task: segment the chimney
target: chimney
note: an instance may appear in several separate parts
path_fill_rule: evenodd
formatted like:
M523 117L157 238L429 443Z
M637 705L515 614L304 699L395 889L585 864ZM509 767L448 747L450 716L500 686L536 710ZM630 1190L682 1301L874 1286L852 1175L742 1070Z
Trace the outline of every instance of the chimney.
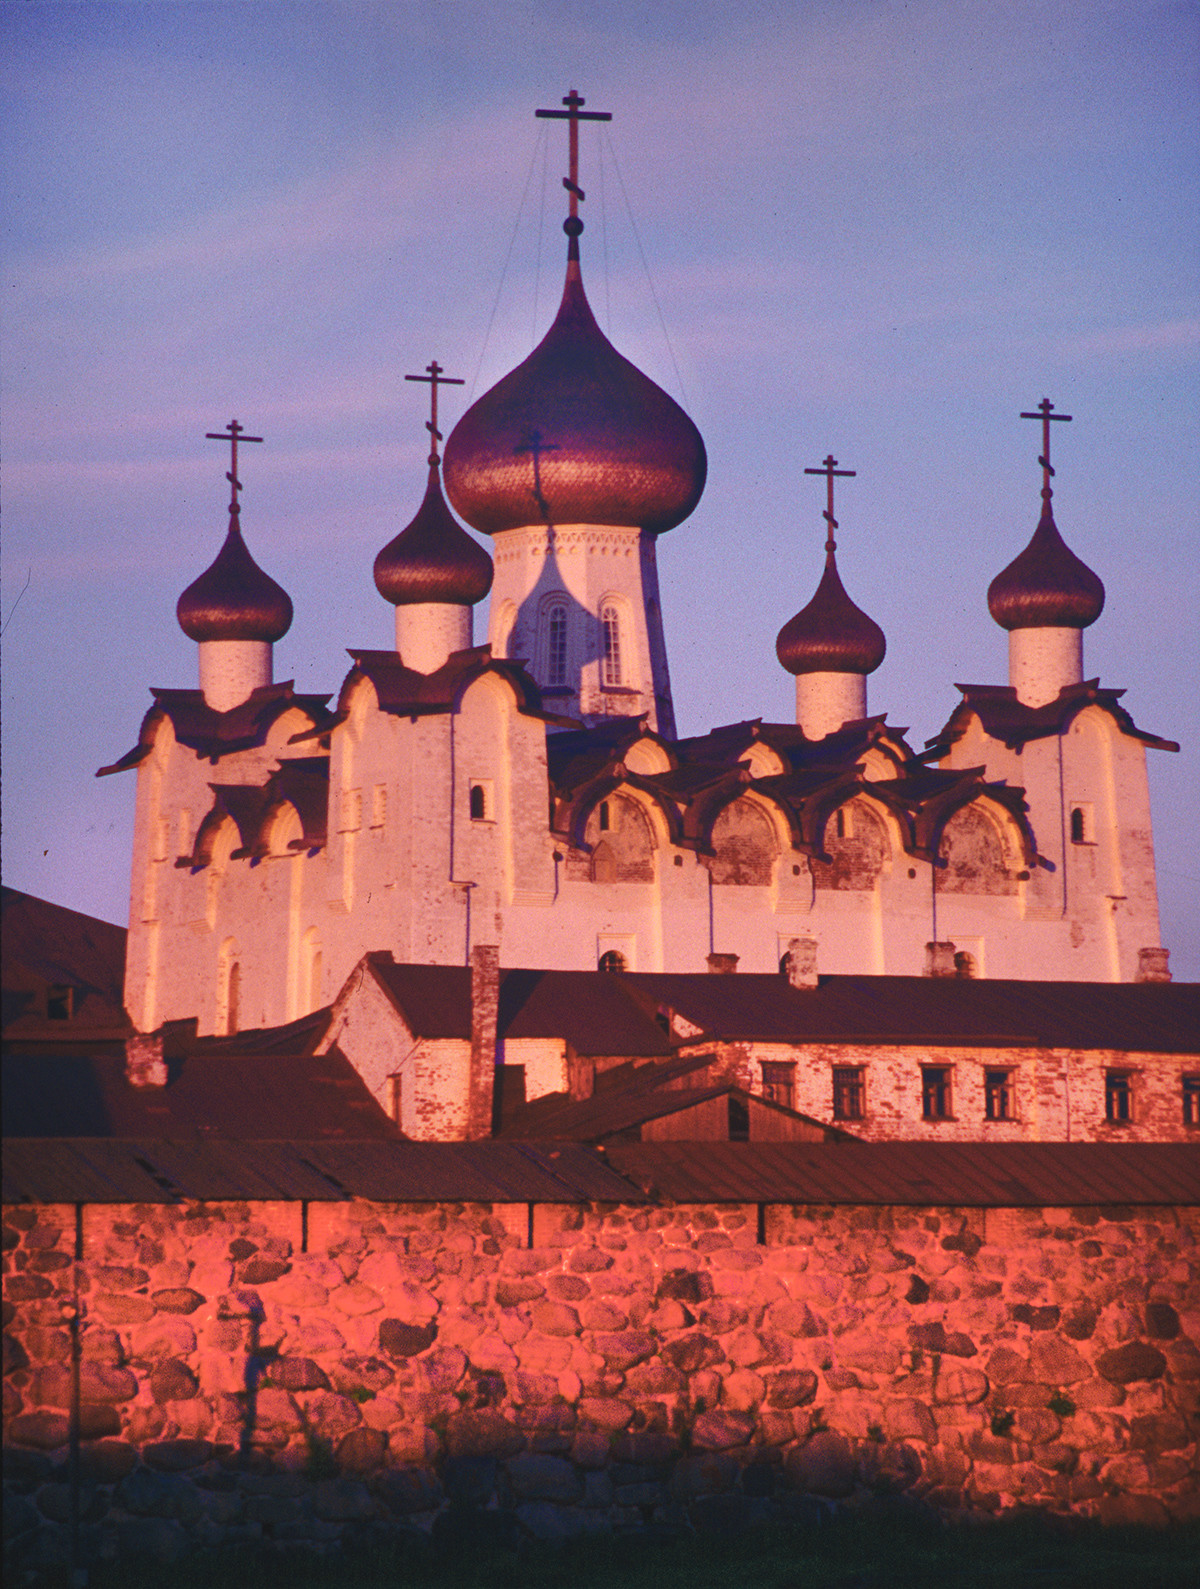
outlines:
M941 978L955 978L958 974L955 962L955 946L953 942L927 942L924 975L928 977Z
M789 939L785 961L785 973L791 986L797 988L814 988L818 985L817 962L817 943L813 938L796 938Z
M720 975L731 975L736 973L739 957L736 953L710 953L707 957L707 966L710 973Z
M471 955L471 1043L468 1084L466 1139L483 1140L492 1137L499 986L499 946L479 944L473 947Z
M1144 947L1138 951L1138 966L1135 981L1143 983L1166 983L1172 981L1172 974L1169 968L1169 950L1161 947Z
M163 1055L163 1035L159 1032L152 1034L133 1034L125 1040L125 1068L127 1081L133 1086L138 1088L165 1087L168 1079L167 1068Z

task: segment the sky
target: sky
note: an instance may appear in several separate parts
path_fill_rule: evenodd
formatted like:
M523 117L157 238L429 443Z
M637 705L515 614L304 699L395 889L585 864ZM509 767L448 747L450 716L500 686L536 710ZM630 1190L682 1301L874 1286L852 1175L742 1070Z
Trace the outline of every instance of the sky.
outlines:
M1054 428L1055 512L1063 537L1106 583L1107 607L1085 638L1085 673L1118 688L1138 727L1182 743L1180 754L1148 753L1163 930L1176 976L1200 980L1200 726L1197 713L1200 511L1200 4L1142 0L442 0L432 3L54 3L0 3L3 242L0 461L5 513L2 554L3 864L5 883L113 921L126 922L135 776L93 777L135 743L151 686L194 687L197 650L175 624L176 597L212 560L226 531L226 451L204 437L236 417L265 443L242 449L243 529L256 560L292 594L296 621L275 652L275 678L335 694L350 664L344 648L393 645L393 613L371 583L373 555L412 518L423 492L427 388L404 383L434 358L468 385L442 391L443 428L529 351L552 317L561 285L565 130L532 114L576 88L613 123L581 131L585 280L596 315L618 348L685 404L706 438L710 480L696 513L659 543L663 609L680 733L753 717L794 720L793 683L773 655L776 630L809 599L820 573L824 482L803 474L831 452L857 476L838 483L839 563L850 596L885 629L888 657L870 681L870 704L922 746L950 716L960 683L1007 683L1006 637L987 615L987 583L1025 544L1038 517L1040 427L1018 417L1046 396L1073 421Z

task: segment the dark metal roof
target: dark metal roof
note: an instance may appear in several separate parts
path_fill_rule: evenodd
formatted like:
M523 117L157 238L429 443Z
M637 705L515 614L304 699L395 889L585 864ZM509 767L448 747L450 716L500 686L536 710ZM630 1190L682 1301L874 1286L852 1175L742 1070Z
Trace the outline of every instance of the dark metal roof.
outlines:
M503 677L515 690L519 712L553 722L568 721L543 712L540 690L520 660L493 659L489 645L453 652L441 668L426 676L407 667L396 651L349 649L354 665L343 683L339 697L339 721L344 720L348 690L364 675L375 689L380 710L393 715L414 717L454 711L464 689L486 671Z
M293 708L305 714L313 725L312 735L327 730L334 720L327 708L328 695L296 694L291 680L260 687L238 706L223 714L209 706L200 690L154 688L151 692L156 702L143 719L137 744L115 763L98 769L96 777L134 768L150 751L159 722L165 717L171 722L178 742L215 762L222 756L263 745L274 722Z
M3 1000L3 1026L6 1038L31 1035L68 1041L100 1030L125 1031L129 1024L122 1005L127 929L6 887L0 893ZM44 1003L47 986L68 986L74 995L69 1020L46 1020Z
M838 573L832 539L827 544L825 567L816 591L809 603L783 625L776 639L776 653L783 668L796 675L826 671L867 675L878 668L887 652L883 630L848 597Z
M247 548L240 529L240 516L236 499L231 505L227 536L213 563L182 593L177 604L177 618L186 635L197 642L231 640L279 641L291 626L294 606L284 589L258 566Z
M87 1138L121 1137L294 1139L321 1138L396 1138L397 1130L344 1056L335 1048L324 1054L279 1053L266 1046L241 1053L174 1052L164 1043L169 1081L162 1087L134 1087L126 1080L124 1053L9 1055L3 1061L6 1136L17 1138L56 1137Z
M188 1200L334 1200L355 1197L378 1201L688 1203L741 1202L824 1205L1049 1207L1200 1205L1200 1155L1188 1144L695 1143L614 1143L605 1150L574 1143L351 1141L288 1142L138 1139L24 1139L4 1143L3 1196L6 1202L167 1203Z
M225 1199L330 1201L353 1197L379 1201L420 1202L645 1202L643 1192L611 1170L593 1149L572 1144L452 1143L294 1141L182 1141L157 1139L27 1140L5 1142L2 1191L5 1202L166 1202Z
M1179 743L1139 730L1128 712L1117 704L1126 691L1100 687L1098 678L1064 687L1053 701L1039 707L1030 707L1019 701L1014 686L957 684L964 697L938 735L927 741L926 757L943 755L965 733L972 715L978 716L986 734L1013 749L1019 749L1033 740L1063 734L1077 714L1093 703L1107 711L1121 731L1156 749L1179 751Z
M443 496L436 459L430 466L426 492L415 518L374 558L374 583L384 598L396 606L430 602L472 605L483 599L491 588L493 577L492 558L464 531L451 514Z
M847 1143L611 1143L605 1151L610 1164L658 1200L674 1202L734 1201L809 1204L883 1204L998 1207L1151 1204L1200 1204L1200 1155L1192 1144L1009 1143L1005 1144Z
M1104 586L1098 576L1067 546L1055 524L1047 486L1040 520L1029 543L1002 572L993 579L988 590L988 609L998 625L1008 631L1038 627L1089 627L1101 613L1105 598Z
M1191 1054L1200 1049L1200 983L1133 984L875 976L823 976L815 989L794 989L783 977L767 974L707 975L703 974L629 973L618 979L631 995L659 1008L670 1008L700 1028L706 1038L831 1044L925 1046L1026 1046Z

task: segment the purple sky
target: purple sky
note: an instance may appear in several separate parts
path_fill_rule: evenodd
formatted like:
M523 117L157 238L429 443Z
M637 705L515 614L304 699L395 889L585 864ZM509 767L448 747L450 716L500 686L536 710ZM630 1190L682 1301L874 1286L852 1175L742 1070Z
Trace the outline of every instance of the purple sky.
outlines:
M371 584L373 554L411 518L423 490L425 390L402 381L436 357L478 394L528 352L554 309L561 280L564 132L532 116L575 86L614 123L582 135L584 276L595 311L618 347L689 407L709 446L710 482L697 512L661 542L664 615L681 733L747 717L793 718L792 683L773 657L777 628L808 599L819 577L823 483L802 474L831 451L858 475L839 489L840 561L848 591L888 634L869 702L923 744L955 706L954 682L1006 682L1006 639L986 613L987 582L1029 539L1038 511L1038 427L1016 417L1046 396L1075 419L1054 434L1058 526L1107 586L1107 609L1085 638L1085 671L1118 688L1139 726L1184 743L1181 755L1150 755L1163 930L1176 976L1200 977L1197 677L1200 7L1138 0L699 3L695 0L457 0L428 4L214 4L0 5L0 119L4 125L3 578L4 877L9 884L114 920L126 920L134 779L91 776L133 744L151 685L193 686L196 652L173 618L177 594L212 560L224 531L226 453L203 436L235 416L267 441L243 455L243 525L254 556L293 596L297 619L276 653L276 677L333 693L347 670L346 646L390 646L393 614ZM447 432L467 396L444 392Z

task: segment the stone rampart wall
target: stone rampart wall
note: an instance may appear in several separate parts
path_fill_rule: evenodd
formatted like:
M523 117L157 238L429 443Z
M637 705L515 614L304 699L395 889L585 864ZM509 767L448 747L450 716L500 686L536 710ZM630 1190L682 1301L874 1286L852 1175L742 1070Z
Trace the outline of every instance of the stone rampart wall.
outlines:
M23 1206L5 1212L5 1453L17 1559L49 1562L67 1550L71 1333L66 1316L78 1286L83 1305L81 1388L83 1543L92 1556L145 1549L167 1560L201 1543L260 1540L327 1545L405 1526L507 1537L800 1518L897 1494L949 1516L1026 1507L1159 1524L1200 1515L1196 1470L1200 1349L1197 1212L1160 1209L990 1210L720 1206L397 1205L350 1202L107 1206Z

